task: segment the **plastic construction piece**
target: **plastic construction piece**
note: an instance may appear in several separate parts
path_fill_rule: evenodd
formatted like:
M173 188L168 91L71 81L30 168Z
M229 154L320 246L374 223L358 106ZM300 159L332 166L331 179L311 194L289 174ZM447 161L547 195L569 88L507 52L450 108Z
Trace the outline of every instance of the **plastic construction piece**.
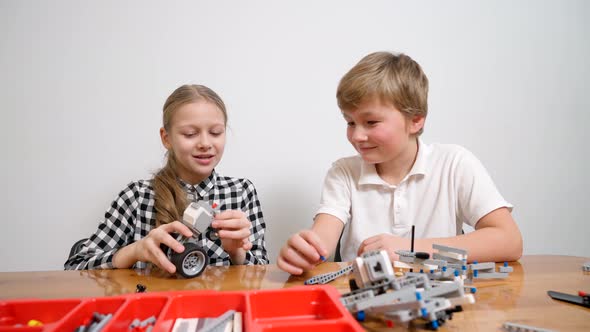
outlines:
M433 252L431 260L421 253L404 250L397 250L396 252L399 256L399 261L394 262L395 267L406 268L411 272L416 268L423 272L427 273L430 279L441 281L452 281L458 276L467 283L472 283L476 279L503 279L508 277L509 273L513 272L513 268L506 262L496 271L494 262L477 263L467 264L467 250L441 245L433 244L433 250L438 250L438 252Z
M410 251L413 252L414 252L414 245L415 229L415 225L412 225L411 230L411 246Z
M157 318L155 316L151 316L144 320L143 321L137 318L133 320L133 321L129 326L129 331L135 332L138 331L143 331L147 332L152 330Z
M77 332L97 332L102 330L109 322L113 316L113 313L107 314L102 314L98 312L93 312L92 317L85 322L85 324L79 326L74 330Z
M437 244L433 244L432 247L432 248L437 250L440 252L444 252L455 253L461 255L467 255L467 250L458 248L441 245Z
M467 277L467 250L441 245L433 244L433 250L439 251L433 253L429 259L428 253L414 252L410 252L406 250L399 250L395 252L400 256L400 260L395 262L396 267L409 268L411 273L414 267L421 271L426 271L429 275L430 279L444 281L451 281L455 279L457 271L462 280ZM401 264L408 264L410 265L404 266Z
M400 260L393 262L395 266L410 271L400 276L392 273L389 258L385 251L366 253L353 262L353 277L350 281L351 292L342 295L341 301L350 312L358 317L366 315L377 314L390 325L397 323L420 325L432 329L437 329L448 319L452 319L452 314L463 310L461 305L475 302L474 294L478 289L466 285L475 279L506 278L513 269L506 261L496 272L496 263L490 262L467 264L467 250L434 244L433 249L438 251L432 254L430 259L429 254L405 250L396 250ZM412 269L419 269L421 273L414 273Z
M230 331L234 330L233 329L233 325L235 310L229 310L217 318L205 325L201 331L202 332L222 332L227 330L228 324L231 328Z
M378 283L387 282L394 278L394 271L386 251L382 250L380 251L375 251L364 253L361 257L357 257L353 262L353 278L357 286L361 288L369 287Z
M88 325L84 326L80 326L76 331L95 332L101 331L109 322L113 316L113 314L111 313L104 315L97 312L95 312L92 317Z
M394 252L397 254L401 257L407 257L414 258L423 259L425 260L430 258L430 254L426 252L418 252L403 250L398 250Z
M499 267L499 272L504 273L509 273L513 272L513 268L509 266L508 267L508 262L504 262L503 266Z
M229 311L235 311L233 318L234 331L261 332L279 331L284 332L314 332L337 331L360 332L365 330L340 302L340 291L331 285L316 285L274 289L231 291L196 290L140 293L131 293L115 296L70 298L62 299L0 299L0 331L28 331L33 332L90 331L87 327L93 321L104 320L102 332L113 331L144 332L171 332L176 321L191 320L210 317L203 321L203 327L213 322L223 314ZM43 327L26 327L27 321L38 318L43 321ZM289 305L277 305L277 299L284 303ZM104 313L112 313L109 320Z
M553 299L563 301L582 306L590 308L590 294L579 290L578 296L554 291L547 291L548 295Z
M142 293L146 291L147 287L145 285L141 284L137 284L136 287L136 293Z
M349 273L353 270L353 265L346 266L347 267L335 272L327 273L315 276L309 279L304 282L305 285L324 284L325 284L332 281L341 276L345 275Z
M242 313L240 312L236 312L233 317L233 332L242 332L243 330L243 324Z
M172 329L172 332L182 332L197 331L199 323L203 318L178 318L177 320L176 318L174 325Z
M196 318L177 318L171 332L191 332L195 331L202 332L215 332L234 331L235 317L237 315L241 316L241 313L237 312L234 310L228 310L219 317L211 318L206 317Z
M466 283L472 283L474 279L504 279L508 277L509 273L513 272L513 268L509 266L507 262L504 262L503 266L500 266L497 273L495 267L495 262L489 262L479 263L475 260L473 263L468 265L469 272L467 278Z
M175 265L177 273L183 277L190 278L200 275L205 269L209 262L209 258L205 249L200 246L197 242L199 235L205 231L210 225L213 220L214 215L219 211L215 210L216 204L210 206L208 202L203 201L193 202L184 210L182 223L192 231L192 236L188 238L180 234L175 239L184 245L185 249L181 254L162 244L162 248L170 261ZM217 233L214 229L213 234Z
M386 251L367 252L353 261L353 278L351 282L351 293L342 294L340 301L347 309L360 320L366 315L378 314L385 319L388 325L396 323L407 323L421 320L429 328L438 329L447 319L451 319L454 312L462 311L462 304L475 302L473 294L466 294L463 281L457 270L451 271L445 269L445 273L452 275L452 279L442 282L432 280L428 277L443 272L433 270L429 274L408 272L403 277L395 277L390 260ZM403 251L400 257L415 259L417 255L413 252Z
M353 261L353 277L350 281L351 292L342 295L341 301L350 312L358 317L362 314L378 314L391 326L394 322L407 324L423 322L425 327L436 330L448 319L452 319L452 314L463 310L461 305L476 302L473 295L476 291L476 287L468 287L464 283L471 283L473 279L506 278L513 270L506 261L497 273L495 263L491 262L467 264L467 250L437 244L433 244L433 250L438 250L430 256L428 253L414 252L412 244L411 250L396 250L400 260L392 263L397 267L410 270L400 277L393 273L388 255L385 251L365 253ZM420 273L414 273L412 269L419 269Z
M582 266L582 270L586 272L590 272L590 260L589 262L585 262Z
M183 221L189 224L198 231L193 231L197 236L209 227L213 219L214 215L219 211L215 210L217 204L209 205L209 203L205 201L200 201L196 202L192 202L185 210L183 214Z
M552 330L550 330L531 326L509 322L505 322L503 325L503 329L504 331L515 332L555 332Z

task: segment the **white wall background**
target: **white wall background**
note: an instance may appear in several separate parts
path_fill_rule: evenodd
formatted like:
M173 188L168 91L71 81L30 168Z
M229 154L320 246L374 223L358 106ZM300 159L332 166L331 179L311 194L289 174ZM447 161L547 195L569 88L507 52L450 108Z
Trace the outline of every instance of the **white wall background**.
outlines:
M202 83L216 90L228 104L231 128L225 155L218 169L221 174L250 178L257 186L268 228L267 244L273 263L281 246L291 233L309 226L318 204L323 177L333 160L355 153L345 139L345 126L335 102L335 90L340 77L364 55L378 50L404 51L420 63L431 81L430 112L423 138L429 142L458 143L473 151L485 164L503 195L516 206L514 215L525 237L525 254L561 254L590 256L590 213L588 140L590 68L590 3L586 1L304 1L147 2L143 1L0 1L0 131L1 135L0 204L2 223L0 234L0 271L43 270L61 269L73 241L91 235L115 195L131 180L147 177L161 166L164 152L158 137L163 101L178 86L185 83Z

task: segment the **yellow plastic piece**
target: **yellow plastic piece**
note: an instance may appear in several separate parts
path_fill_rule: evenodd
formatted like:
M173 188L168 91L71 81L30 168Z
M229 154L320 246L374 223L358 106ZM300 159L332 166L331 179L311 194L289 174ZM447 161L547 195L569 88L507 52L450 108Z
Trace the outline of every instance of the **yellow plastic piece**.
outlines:
M43 326L43 323L37 320L29 320L27 324L29 327L42 326Z

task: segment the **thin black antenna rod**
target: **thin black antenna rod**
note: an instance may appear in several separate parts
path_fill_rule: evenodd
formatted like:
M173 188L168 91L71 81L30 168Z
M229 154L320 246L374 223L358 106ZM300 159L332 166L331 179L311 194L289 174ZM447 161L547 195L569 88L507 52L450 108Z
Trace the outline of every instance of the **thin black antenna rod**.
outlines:
M414 252L414 237L415 225L412 225L411 232L411 252Z

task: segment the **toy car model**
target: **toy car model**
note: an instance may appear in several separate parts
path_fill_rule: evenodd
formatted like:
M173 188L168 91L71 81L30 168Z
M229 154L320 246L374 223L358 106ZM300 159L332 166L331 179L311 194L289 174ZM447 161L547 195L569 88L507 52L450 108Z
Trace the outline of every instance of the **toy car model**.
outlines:
M198 238L201 233L207 229L211 223L216 212L216 205L210 206L206 201L192 202L184 211L182 223L188 227L193 234L189 239L181 234L177 234L176 240L181 243L185 248L184 252L178 253L163 244L162 248L168 259L175 265L177 275L187 278L192 278L201 274L205 269L209 262L209 258L206 250L197 243Z

